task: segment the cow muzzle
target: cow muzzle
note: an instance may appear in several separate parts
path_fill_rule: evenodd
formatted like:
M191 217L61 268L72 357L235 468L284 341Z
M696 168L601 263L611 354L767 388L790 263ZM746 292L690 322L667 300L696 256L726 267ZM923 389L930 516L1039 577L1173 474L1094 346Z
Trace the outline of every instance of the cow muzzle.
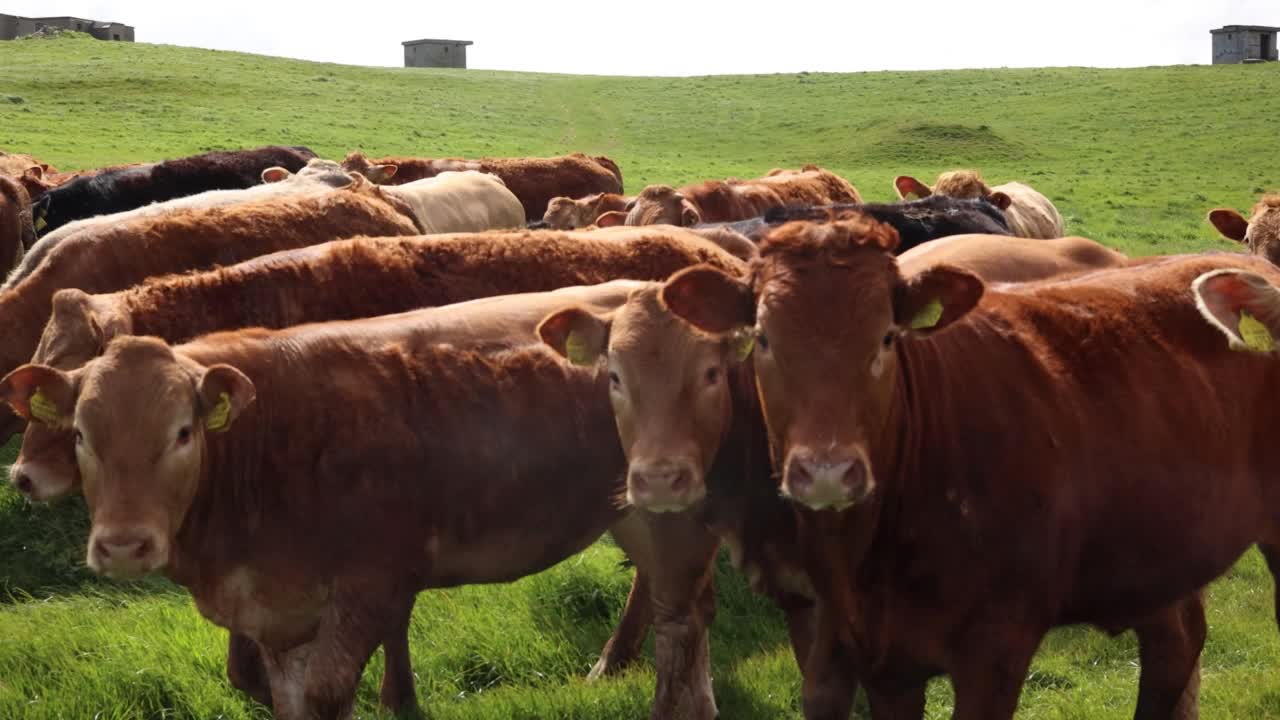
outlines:
M676 461L665 459L656 461L636 461L631 463L627 483L627 500L633 506L651 512L681 512L704 498L705 488L700 474L693 464L687 461Z
M867 497L874 488L874 480L866 454L860 447L843 450L816 452L800 449L791 452L785 466L781 494L815 510L833 509L839 511L846 509Z
M30 500L36 502L47 502L65 496L71 492L73 483L71 479L38 464L18 461L10 468L10 481L16 490Z
M87 563L95 572L116 579L136 578L163 567L168 563L168 544L158 532L144 527L126 528L95 528L90 536Z

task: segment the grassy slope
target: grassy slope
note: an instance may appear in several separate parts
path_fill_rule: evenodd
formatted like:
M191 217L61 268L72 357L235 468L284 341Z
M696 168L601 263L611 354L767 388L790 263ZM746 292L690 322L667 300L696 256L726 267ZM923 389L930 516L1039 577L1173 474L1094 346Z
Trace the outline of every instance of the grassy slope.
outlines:
M1220 204L1246 208L1263 188L1280 188L1280 166L1268 117L1280 116L1280 96L1263 90L1280 82L1280 66L1154 68L1117 71L1079 69L648 79L354 68L180 48L73 41L0 43L0 149L32 153L64 169L266 143L304 143L330 158L359 147L373 153L484 155L604 152L620 162L630 191L646 184L759 173L772 167L816 162L848 176L870 199L889 200L894 174L927 175L955 166L979 165L992 180L1021 179L1049 194L1068 220L1068 229L1134 254L1225 247L1202 220L1205 210ZM97 581L78 567L86 523L78 500L47 508L26 506L5 486L0 497L0 682L0 717L265 717L222 680L226 633L199 619L185 593L158 580L134 587ZM604 541L553 570L508 586L478 587L422 594L411 632L420 699L435 718L632 718L645 715L654 682L650 666L592 687L582 681L625 597L629 575L616 568L617 550ZM1280 717L1280 641L1271 618L1272 588L1260 558L1253 552L1212 589L1203 699L1206 717ZM725 718L798 717L798 676L776 613L746 591L739 577L725 569L713 642L717 693ZM1020 718L1129 718L1136 689L1136 651L1131 634L1115 639L1075 627L1051 634L1033 667ZM361 691L361 715L372 715L381 660L375 659ZM945 682L933 686L929 717L946 717L951 697Z

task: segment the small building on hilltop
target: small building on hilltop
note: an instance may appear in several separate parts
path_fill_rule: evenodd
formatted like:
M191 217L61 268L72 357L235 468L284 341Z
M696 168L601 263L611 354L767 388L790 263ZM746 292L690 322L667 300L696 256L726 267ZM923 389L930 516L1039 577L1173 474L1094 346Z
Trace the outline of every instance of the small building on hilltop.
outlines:
M448 68L466 69L466 47L473 44L473 41L434 39L421 39L403 42L405 67Z
M86 33L100 40L134 42L134 27L120 23L99 21L68 16L37 17L31 18L4 14L0 14L0 40L10 40L50 29L60 29Z
M1279 27L1241 25L1228 25L1218 29L1211 30L1212 42L1212 64L1232 64L1277 61L1277 35L1280 31Z

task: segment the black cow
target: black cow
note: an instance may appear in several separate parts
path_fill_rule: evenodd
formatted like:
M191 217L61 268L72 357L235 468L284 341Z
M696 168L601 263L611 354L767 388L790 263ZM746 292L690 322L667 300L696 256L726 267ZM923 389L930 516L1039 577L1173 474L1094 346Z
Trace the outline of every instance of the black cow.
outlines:
M900 254L920 244L943 237L961 234L1011 235L1003 211L985 199L962 199L937 195L932 195L924 199L888 204L843 204L830 206L777 208L766 212L763 223L754 235L743 233L756 242L770 227L792 220L825 220L830 210L859 210L897 229L901 239L895 254Z
M267 146L248 150L218 151L146 165L107 170L91 176L82 177L51 190L32 205L36 232L42 235L74 220L129 210L149 204L186 196L210 190L247 188L261 183L262 170L278 165L296 173L316 154L306 147Z

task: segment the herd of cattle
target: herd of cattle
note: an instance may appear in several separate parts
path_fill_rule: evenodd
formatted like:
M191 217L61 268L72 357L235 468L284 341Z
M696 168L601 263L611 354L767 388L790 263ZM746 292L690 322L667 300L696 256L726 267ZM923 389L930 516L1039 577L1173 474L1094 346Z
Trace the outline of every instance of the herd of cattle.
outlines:
M652 718L715 717L708 645L714 556L723 542L752 587L782 608L802 676L804 717L845 720L861 683L877 718L922 718L927 679L950 675L957 719L1012 718L1030 661L1047 630L1073 622L1138 633L1142 666L1135 717L1188 719L1198 715L1199 655L1206 635L1203 589L1254 543L1280 572L1280 446L1270 434L1280 420L1280 363L1271 355L1280 322L1280 197L1263 198L1251 217L1215 209L1210 222L1253 252L1130 258L1083 238L1063 237L1062 217L1046 197L1019 182L989 188L974 171L948 171L932 186L898 177L899 204L865 204L851 183L817 166L622 196L621 170L609 158L445 159L349 157L337 164L300 147L268 147L63 175L26 155L0 155L0 251L12 268L0 292L2 437L24 432L11 483L39 502L82 491L92 514L87 565L112 578L161 572L190 590L202 615L231 632L227 671L231 683L286 718L347 718L366 662L380 644L387 655L380 700L393 709L415 703L406 627L417 593L425 588L510 581L552 566L610 532L637 569L622 618L590 676L607 675L636 659L652 626L658 679Z

